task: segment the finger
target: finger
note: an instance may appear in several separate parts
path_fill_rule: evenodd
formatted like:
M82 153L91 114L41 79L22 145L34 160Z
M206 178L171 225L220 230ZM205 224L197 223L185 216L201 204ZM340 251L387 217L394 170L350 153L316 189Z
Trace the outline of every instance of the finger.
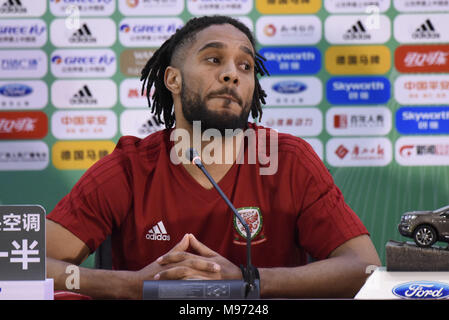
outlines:
M215 280L215 278L208 277L199 275L193 275L195 276L191 276L180 279L182 280Z
M155 281L156 280L177 280L195 277L196 271L185 266L177 266L179 267L175 267L165 270L161 271L154 276Z
M169 253L159 258L157 262L162 266L170 264L181 265L187 266L193 269L210 272L217 272L221 270L220 265L212 261L206 260L203 257L192 254L185 252L172 252L174 253Z
M178 263L187 259L190 257L190 254L184 251L171 251L166 254L160 257L156 260L160 265L164 265L174 263Z
M180 267L175 267L161 271L154 276L154 280L207 280L218 279L216 273L205 272L201 272L184 266L178 266Z
M169 252L180 251L185 251L188 249L189 245L189 240L190 238L188 234L185 234L181 241L176 244Z
M198 240L197 240L193 234L189 234L189 242L191 247L202 256L206 257L210 257L218 255L217 253L209 248Z
M176 244L168 253L169 254L176 252L184 252L188 249L189 245L189 235L187 234L185 234L181 241ZM162 256L155 260L159 263L160 265L163 260L163 256Z
M202 259L190 259L186 261L186 265L187 265L191 268L199 271L214 272L219 272L221 268L220 265L217 264L213 262Z

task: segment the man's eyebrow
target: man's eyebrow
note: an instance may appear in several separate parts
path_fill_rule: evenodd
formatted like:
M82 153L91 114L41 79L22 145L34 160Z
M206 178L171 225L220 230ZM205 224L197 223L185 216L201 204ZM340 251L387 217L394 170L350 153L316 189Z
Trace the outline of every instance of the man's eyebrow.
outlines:
M216 41L217 42L212 42L208 43L199 49L198 52L199 53L205 50L210 48L223 49L227 46L226 45L225 43ZM252 50L248 47L243 45L239 47L243 52L249 55L255 60L254 54Z
M222 49L226 47L226 45L224 43L220 42L210 42L205 45L200 49L198 50L198 54L199 53L207 49L212 48Z
M242 46L244 45L240 46L240 49L246 53L246 54L250 55L253 59L254 61L255 59L255 58L254 54L252 50L246 46Z

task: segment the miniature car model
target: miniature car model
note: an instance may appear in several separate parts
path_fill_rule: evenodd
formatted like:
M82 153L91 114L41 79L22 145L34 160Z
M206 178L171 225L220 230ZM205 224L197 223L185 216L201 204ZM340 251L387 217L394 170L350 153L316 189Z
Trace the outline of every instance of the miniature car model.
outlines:
M435 242L440 241L449 242L449 205L432 211L417 211L407 212L402 215L400 223L398 226L399 233L403 236L413 238L417 246L426 248L432 246Z

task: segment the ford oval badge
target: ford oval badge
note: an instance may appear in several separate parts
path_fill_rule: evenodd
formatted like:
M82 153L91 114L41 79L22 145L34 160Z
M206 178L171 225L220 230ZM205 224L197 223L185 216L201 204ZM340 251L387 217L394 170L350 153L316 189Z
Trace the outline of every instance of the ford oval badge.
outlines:
M9 84L0 87L0 95L6 96L9 97L23 97L30 94L33 90L32 88L26 85L20 84Z
M439 282L431 281L416 281L401 284L393 288L392 293L400 298L411 299L444 299L449 297L449 284Z
M308 88L307 87L304 83L297 81L292 80L288 80L286 81L282 81L275 83L272 87L273 90L279 93L284 94L296 94L304 91Z

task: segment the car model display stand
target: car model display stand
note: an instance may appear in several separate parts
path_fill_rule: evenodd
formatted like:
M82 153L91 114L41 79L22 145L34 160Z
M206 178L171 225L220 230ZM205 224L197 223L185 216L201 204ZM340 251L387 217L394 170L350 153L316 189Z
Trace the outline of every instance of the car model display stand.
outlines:
M435 246L427 248L418 247L415 243L409 242L400 242L391 240L386 243L386 271L449 271L449 249Z

